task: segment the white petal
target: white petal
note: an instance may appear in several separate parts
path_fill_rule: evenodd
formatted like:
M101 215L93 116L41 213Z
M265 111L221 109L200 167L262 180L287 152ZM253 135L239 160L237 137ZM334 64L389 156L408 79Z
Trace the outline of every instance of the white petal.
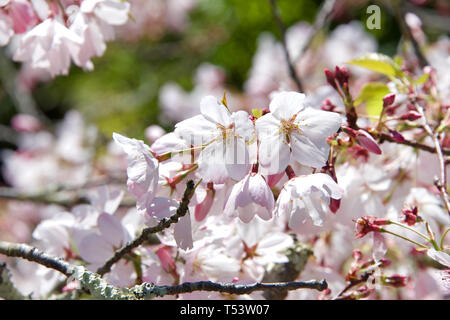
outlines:
M270 212L273 210L274 204L274 197L272 191L268 185L263 177L259 173L254 175L250 175L248 187L249 193L252 201L261 206L265 208Z
M308 216L307 213L307 209L303 207L304 208L299 208L292 213L290 217L288 225L290 229L295 230L302 226L301 225L305 223Z
M255 215L255 205L251 203L250 204L244 207L238 207L239 217L243 223L248 223L252 220Z
M341 116L337 113L320 110L308 107L306 108L298 114L295 121L298 125L303 134L307 137L314 143L321 146L326 144L326 138L331 135L337 132L342 122Z
M292 155L292 159L303 165L310 166L316 168L321 168L325 165L328 158L329 150L329 146L324 147L319 149L319 146L315 144L308 138L294 131L290 136L291 140Z
M124 229L120 222L114 216L107 213L102 213L98 218L98 227L103 238L114 247L119 248L123 246L126 238Z
M127 22L130 6L129 2L123 1L104 0L97 6L94 11L97 17L112 25L121 25Z
M231 120L235 125L234 124L235 133L238 135L247 142L253 140L254 136L254 127L253 123L249 118L249 116L247 112L241 110L241 111L234 112L231 116Z
M273 114L269 113L265 115L264 115L256 120L255 123L255 127L257 134L259 140L263 140L276 134L279 133L281 124L280 120L276 118Z
M237 201L238 201L238 197L242 194L242 191L246 182L247 182L247 178L245 178L234 185L229 195L225 205L224 208L224 214L231 217L236 215L236 210L238 206Z
M184 140L188 145L199 146L207 143L213 140L220 132L218 130L217 125L206 118L202 115L198 115L185 120L180 122L175 125L175 134L180 138Z
M264 139L260 140L259 153L259 165L263 168L262 172L265 174L276 174L281 172L285 170L290 161L291 153L289 145L285 141L283 135L278 133Z
M270 103L269 107L271 112L276 118L281 119L288 120L292 118L296 114L305 108L304 102L305 98L304 94L296 92L280 92L274 97Z
M249 158L249 154L247 145L245 141L236 137L231 137L226 140L226 151L225 155L226 167L228 173L231 178L238 181L242 179L249 171L251 166Z
M222 126L228 127L232 123L231 119L231 115L227 108L219 101L213 96L205 96L201 101L200 106L200 110L203 116L210 121L214 123L224 125Z
M88 235L82 239L78 247L81 258L86 261L90 263L97 264L102 264L108 259L112 257L114 253L113 249L110 243L107 242L104 238L97 234L93 233Z
M192 230L191 226L191 222L189 214L186 214L186 215L179 219L179 220L175 225L174 232L174 236L177 244L180 249L186 250L192 248L193 248Z
M127 174L128 178L127 183L128 189L132 195L137 198L137 205L139 209L145 209L146 205L152 200L157 190L159 177L158 162L150 152L150 148L140 140L132 139L128 138L116 133L113 133L113 140L120 145L128 156L128 163Z
M213 182L219 184L224 184L229 177L228 172L226 168L225 159L225 144L221 141L215 141L206 147L200 154L198 160L198 167L199 165L198 173L202 178L204 182Z
M308 183L318 189L323 193L328 196L335 199L341 199L345 191L328 175L323 173L315 173L317 174L307 175Z
M152 217L154 217L160 220L164 218L167 218L175 214L178 208L179 204L178 202L172 199L161 197L157 197L153 199L153 200L147 207L147 213Z
M427 255L434 260L445 266L450 268L450 255L442 251L437 251L434 249L428 249L427 251Z

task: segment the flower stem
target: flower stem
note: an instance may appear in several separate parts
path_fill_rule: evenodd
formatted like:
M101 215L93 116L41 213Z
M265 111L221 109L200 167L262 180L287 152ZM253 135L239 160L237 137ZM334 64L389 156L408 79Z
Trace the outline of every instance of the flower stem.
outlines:
M416 233L417 234L422 237L426 240L431 243L431 239L422 233L410 227L400 223L394 221L390 221L392 225L393 224L399 226Z
M404 237L400 235L385 229L381 229L380 232L383 232L388 233L392 235L396 236L402 239L410 242L414 244L423 248L429 249L428 248L428 247L415 241L408 238Z
M445 249L443 247L444 239L446 235L450 230L450 228L448 228L443 234L441 238L440 245L440 249L443 250Z

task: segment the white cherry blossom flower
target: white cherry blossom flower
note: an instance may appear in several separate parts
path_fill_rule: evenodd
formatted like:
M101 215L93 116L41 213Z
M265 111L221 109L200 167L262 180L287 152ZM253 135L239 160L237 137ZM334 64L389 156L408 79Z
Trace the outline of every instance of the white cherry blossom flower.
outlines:
M248 142L253 139L253 123L249 118L247 112L241 111L231 113L225 105L212 96L208 96L202 99L200 108L202 114L185 120L179 123L175 127L175 133L189 144L195 146L204 146L204 148L200 153L198 159L199 173L205 182L211 182L222 184L229 178L236 180L241 180L248 173L250 166L248 146Z
M330 203L330 198L339 199L342 197L344 190L329 176L322 173L311 174L311 175L295 177L287 182L283 187L278 197L275 209L278 215L285 214L290 214L289 225L290 229L295 229L303 223L305 223L308 218L312 219L314 225L318 226L322 226Z
M259 151L259 162L261 167L266 170L268 174L275 174L284 171L292 158L301 164L317 168L324 166L327 160L329 151L329 146L326 141L327 137L335 133L338 129L341 123L341 119L338 114L310 108L305 105L305 95L297 92L279 92L272 100L269 107L271 112L260 117L255 123L258 138L260 142Z
M68 28L56 19L48 18L25 34L21 39L18 47L13 57L15 61L27 62L31 63L32 68L37 69L42 69L46 70L53 76L64 74L68 74L71 62L71 58L75 59L82 45L82 38Z
M263 220L269 220L272 216L272 212L274 205L274 197L272 192L266 181L262 175L258 173L249 173L246 177L232 187L233 188L225 206L224 211L225 215L231 215L238 213L240 219L247 224L256 214Z
M127 174L128 178L127 183L128 189L131 194L137 198L137 208L143 211L153 199L157 190L159 178L159 171L158 162L151 152L149 147L142 141L128 138L116 133L113 133L113 138L116 143L121 146L123 150L128 156L128 163Z
M130 8L130 4L126 1L116 0L84 0L81 5L80 10L84 13L93 13L97 17L102 20L108 24L113 25L121 25L127 23Z

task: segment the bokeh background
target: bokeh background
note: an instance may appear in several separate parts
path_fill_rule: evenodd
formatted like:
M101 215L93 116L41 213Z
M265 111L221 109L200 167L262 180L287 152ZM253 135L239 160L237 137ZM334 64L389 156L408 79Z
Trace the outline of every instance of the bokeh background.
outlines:
M38 109L52 122L60 121L69 109L79 110L88 123L95 124L104 138L109 140L113 131L143 139L145 127L157 123L167 130L173 129L173 122L163 116L161 112L161 88L168 83L177 83L186 93L194 89L198 67L206 62L222 69L227 90L238 93L242 92L258 45L258 36L267 31L280 40L280 31L272 13L269 0L198 0L189 2L189 7L178 17L171 17L172 22L168 21L167 13L159 15L155 8L147 10L155 10L154 19L138 31L119 33L115 41L109 42L104 56L93 59L95 67L94 71L84 71L73 65L69 75L34 83L30 98ZM338 26L354 20L360 20L366 31L378 41L378 52L393 56L396 52L402 35L396 16L389 8L394 3L411 7L422 15L438 16L448 22L450 3L444 0L390 2L386 2L354 1L337 1L335 13L329 26L321 31L317 39L323 39ZM11 87L21 65L9 60L4 48L2 48L0 95L0 123L3 130L0 147L14 149L15 145L8 127L14 115L19 112ZM302 21L312 24L322 1L304 0L278 0L277 4L286 28ZM381 29L368 30L364 23L367 19L366 7L371 4L381 5ZM436 23L433 19L429 19L422 25L430 42L448 32L448 25ZM177 8L168 8L176 15Z

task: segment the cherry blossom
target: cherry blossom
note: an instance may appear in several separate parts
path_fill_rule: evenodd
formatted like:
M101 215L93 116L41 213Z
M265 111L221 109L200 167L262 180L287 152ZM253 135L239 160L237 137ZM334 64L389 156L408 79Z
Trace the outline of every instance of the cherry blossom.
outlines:
M314 109L305 105L305 95L297 92L282 92L275 95L271 102L269 107L271 112L261 117L255 122L255 126L260 143L259 148L259 162L262 168L266 169L268 174L274 174L283 172L292 159L301 164L319 168L325 165L330 148L325 139L336 132L340 126L341 122L339 114Z
M149 147L142 141L128 138L114 132L113 138L116 143L121 146L123 150L127 155L128 162L127 175L128 177L127 184L129 192L135 196L137 200L137 208L144 210L153 199L158 186L159 177L158 170L158 162L152 154Z
M235 212L243 222L248 222L257 214L262 220L269 220L272 216L272 211L274 207L274 198L271 190L263 176L258 173L249 173L246 177L232 187L233 188L224 209L224 214L233 215Z
M240 180L248 172L250 168L248 147L247 144L253 139L253 125L245 111L240 111L231 113L228 108L212 96L208 96L202 99L200 107L201 114L178 123L175 128L175 133L191 145L205 147L198 156L199 173L205 181L217 183L223 183L229 178L236 180Z
M328 207L331 199L340 199L343 194L343 189L328 175L320 173L296 177L288 181L283 187L277 200L275 208L278 215L285 214L289 214L289 227L295 229L309 218L313 221L314 225L321 226L325 220L325 216L328 211Z

